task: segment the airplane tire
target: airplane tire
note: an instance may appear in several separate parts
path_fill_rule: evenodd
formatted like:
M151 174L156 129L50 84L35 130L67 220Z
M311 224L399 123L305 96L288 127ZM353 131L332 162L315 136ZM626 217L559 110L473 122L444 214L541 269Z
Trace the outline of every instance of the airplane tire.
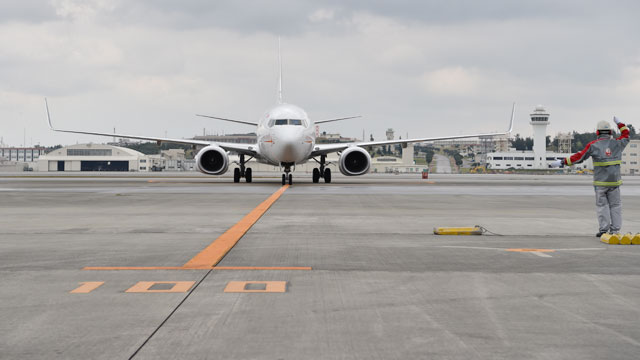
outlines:
M252 169L250 168L246 168L245 173L245 179L247 183L251 183L252 181Z
M328 168L326 168L324 172L324 177L325 183L331 183L331 170Z
M235 168L234 171L234 183L239 183L240 181L240 170L239 168Z
M288 184L291 185L292 185L292 174L289 174L288 177Z
M318 183L320 178L320 172L318 168L314 168L312 173L312 177L313 183Z
M286 177L285 174L282 174L282 185L285 185L286 181Z

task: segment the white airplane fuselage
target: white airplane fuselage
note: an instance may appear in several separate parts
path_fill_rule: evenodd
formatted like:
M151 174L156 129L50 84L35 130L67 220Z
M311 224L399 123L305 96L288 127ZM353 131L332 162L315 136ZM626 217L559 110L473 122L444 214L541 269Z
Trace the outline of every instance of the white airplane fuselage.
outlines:
M277 166L290 166L306 162L315 145L315 130L314 125L304 110L294 105L288 104L279 104L270 109L260 118L257 130L257 143L260 154L265 161Z

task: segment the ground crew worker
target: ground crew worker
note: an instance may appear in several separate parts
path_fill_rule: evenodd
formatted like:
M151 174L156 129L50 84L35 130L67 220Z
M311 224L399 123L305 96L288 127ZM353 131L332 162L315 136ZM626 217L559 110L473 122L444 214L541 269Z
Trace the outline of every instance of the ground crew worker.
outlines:
M597 126L597 139L591 142L582 150L564 159L552 162L550 167L559 167L563 165L571 165L579 163L591 157L593 158L594 174L594 179L593 183L595 188L597 216L599 225L598 237L605 233L619 233L622 225L622 206L620 194L620 187L622 183L620 171L622 152L629 142L629 129L616 117L612 118L622 134L617 138L613 138L613 129L608 121L600 121Z

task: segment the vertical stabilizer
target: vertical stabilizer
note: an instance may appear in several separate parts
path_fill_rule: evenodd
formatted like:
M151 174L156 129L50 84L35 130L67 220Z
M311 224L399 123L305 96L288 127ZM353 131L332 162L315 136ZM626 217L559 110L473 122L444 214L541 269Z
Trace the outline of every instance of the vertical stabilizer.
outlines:
M278 63L279 67L278 88L278 104L282 104L282 64L281 53L280 36L278 39Z

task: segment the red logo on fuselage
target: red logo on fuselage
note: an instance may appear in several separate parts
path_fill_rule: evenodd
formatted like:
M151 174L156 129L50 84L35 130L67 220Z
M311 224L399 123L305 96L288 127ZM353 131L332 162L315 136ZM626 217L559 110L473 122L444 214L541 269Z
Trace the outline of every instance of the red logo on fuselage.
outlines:
M606 156L608 156L608 157L612 155L612 152L610 148L607 148L605 151Z

